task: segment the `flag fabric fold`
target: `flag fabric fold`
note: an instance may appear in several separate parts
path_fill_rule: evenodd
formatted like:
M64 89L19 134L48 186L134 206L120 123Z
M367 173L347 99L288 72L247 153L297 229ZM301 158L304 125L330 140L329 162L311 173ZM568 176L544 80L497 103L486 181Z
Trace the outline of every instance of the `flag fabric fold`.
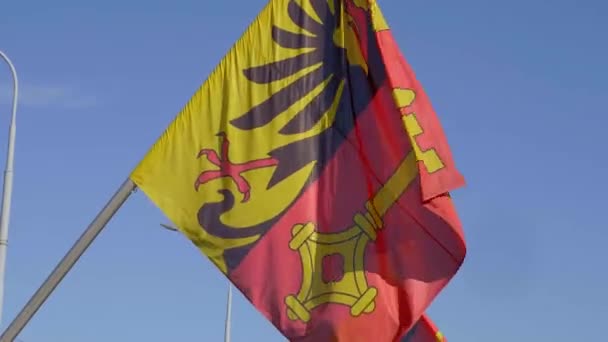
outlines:
M449 192L465 183L454 163L445 137L427 96L400 52L375 0L271 0L132 172L131 179L285 337L293 341L398 341L417 321L462 265L467 246Z

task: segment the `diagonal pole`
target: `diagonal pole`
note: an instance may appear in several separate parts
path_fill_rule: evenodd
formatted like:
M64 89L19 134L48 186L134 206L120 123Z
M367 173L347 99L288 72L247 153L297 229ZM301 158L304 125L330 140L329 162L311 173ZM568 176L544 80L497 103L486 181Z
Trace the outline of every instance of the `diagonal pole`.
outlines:
M2 200L2 205L0 215L0 323L1 325L4 303L5 281L6 258L7 254L9 222L11 205L13 182L13 169L16 131L16 119L18 96L18 79L16 70L12 62L4 52L0 51L0 57L6 62L11 72L13 79L13 88L12 111L9 129L9 135L7 157L4 175L4 180Z
M90 224L88 227L39 288L0 337L0 342L13 342L34 315L75 264L88 248L101 231L102 231L113 216L136 188L136 185L128 178L122 185Z

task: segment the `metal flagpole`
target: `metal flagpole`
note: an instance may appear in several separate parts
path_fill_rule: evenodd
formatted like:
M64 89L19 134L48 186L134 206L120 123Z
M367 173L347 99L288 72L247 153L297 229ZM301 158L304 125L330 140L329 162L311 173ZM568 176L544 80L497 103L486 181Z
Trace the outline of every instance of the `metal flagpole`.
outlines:
M230 339L231 325L231 317L232 295L232 285L229 281L228 286L227 306L226 310L225 331L225 337L224 342L230 342L231 338Z
M8 149L5 169L1 212L0 213L0 325L2 321L4 298L6 259L7 254L9 221L10 216L13 182L13 172L14 154L16 131L16 119L18 96L18 79L16 70L12 62L4 52L0 51L0 56L8 65L13 77L13 88L12 111L9 130Z
M13 342L18 335L78 260L98 235L102 231L113 216L136 188L136 185L129 179L127 179L90 224L85 231L67 253L12 322L0 337L0 342Z

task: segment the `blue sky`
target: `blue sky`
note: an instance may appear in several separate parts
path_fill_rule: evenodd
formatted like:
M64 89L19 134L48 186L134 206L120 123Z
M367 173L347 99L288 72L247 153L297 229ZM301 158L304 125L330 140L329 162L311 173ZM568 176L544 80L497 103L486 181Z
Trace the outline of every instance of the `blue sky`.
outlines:
M596 341L608 316L608 267L606 205L608 165L603 134L607 125L608 61L606 2L598 0L426 1L381 0L381 6L401 48L431 98L445 128L458 166L469 184L453 194L467 235L469 251L464 267L429 310L450 341ZM14 194L8 261L5 324L17 313L127 175L265 3L266 0L228 1L44 1L5 1L0 4L0 48L13 58L22 80L22 101L19 108ZM222 340L226 281L184 237L158 228L164 217L140 192L132 197L22 333L24 342L187 341L218 341ZM233 341L282 341L281 335L238 294L234 303ZM0 127L8 127L10 77L4 66L0 69ZM1 128L0 143L4 152L7 131Z

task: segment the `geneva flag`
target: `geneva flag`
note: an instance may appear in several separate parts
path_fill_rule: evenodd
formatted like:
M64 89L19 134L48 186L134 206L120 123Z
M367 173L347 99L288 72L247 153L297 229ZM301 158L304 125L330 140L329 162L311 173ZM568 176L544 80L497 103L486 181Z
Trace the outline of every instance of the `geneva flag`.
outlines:
M131 179L204 254L225 274L259 311L291 341L398 341L410 330L464 262L466 247L461 227L448 192L464 184L463 177L456 171L444 133L425 93L398 48L375 0L271 0L198 90L131 174Z

